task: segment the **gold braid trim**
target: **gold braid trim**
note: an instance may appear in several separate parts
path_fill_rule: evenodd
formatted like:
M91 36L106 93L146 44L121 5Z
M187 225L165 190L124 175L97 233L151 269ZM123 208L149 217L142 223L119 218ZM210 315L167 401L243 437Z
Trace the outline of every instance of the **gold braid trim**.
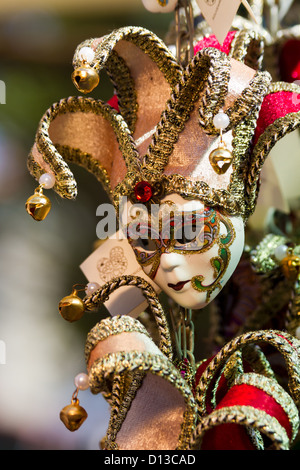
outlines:
M153 184L160 183L162 193L166 195L175 192L187 198L199 198L206 204L224 209L232 215L245 214L244 196L246 175L248 170L248 155L250 143L254 133L258 115L263 98L267 92L270 82L270 77L268 73L258 72L233 106L226 111L230 118L230 128L233 128L234 137L233 142L233 172L228 190L210 188L208 184L202 181L192 182L179 175L164 176L163 172L175 145L194 107L195 101L201 97L201 104L199 110L199 123L210 135L219 133L213 126L213 117L223 104L227 91L230 68L230 62L226 55L212 48L206 48L194 57L172 93L156 129L144 160L142 171L143 178ZM114 196L114 203L117 208L119 197L132 193L132 188L137 180L137 175L129 171L124 181L116 188Z
M246 197L249 201L248 207L255 207L258 194L257 189L257 182L259 178L260 172L268 154L278 141L288 134L300 127L300 112L295 113L290 113L281 118L277 119L274 123L267 127L266 131L261 135L254 149L251 160L252 160L248 175L248 181L246 181ZM252 211L247 215L251 215ZM246 211L249 212L246 206Z
M117 443L115 442L117 434L120 430L128 411L135 396L142 383L145 373L140 371L134 371L127 374L123 373L122 375L115 375L113 380L112 393L110 402L111 408L111 413L106 435L103 442L105 449L110 450L118 449ZM123 383L126 376L130 383L126 388Z
M87 336L85 348L85 357L86 363L88 363L91 351L94 349L97 344L112 335L117 335L126 332L137 332L145 335L149 338L151 337L143 325L137 320L129 316L123 315L118 315L120 316L109 317L96 324L90 331Z
M114 48L120 40L125 40L131 42L138 47L149 56L156 64L167 80L171 87L175 86L182 72L181 67L163 41L150 31L141 27L123 27L112 32L104 37L95 50L95 58L93 63L91 64L99 74L102 68L107 67L107 63ZM74 54L73 63L74 68L79 67L82 63L78 55L81 48L87 43L83 43L78 46ZM117 77L118 71L116 68L114 77L110 67L110 76L118 83ZM97 41L94 39L89 42Z
M282 91L286 91L294 93L300 94L300 86L295 83L290 83L278 81L279 82L273 82L270 87L269 92L270 93L276 93Z
M116 94L118 98L118 106L121 113L127 123L129 128L132 133L134 132L137 116L138 105L134 82L129 69L123 58L118 55L116 51L112 50L106 61L106 71L113 85ZM83 66L86 64L78 59L78 54L83 47L93 47L95 40L94 38L83 41L76 49L73 64L75 67ZM96 58L96 63L92 61L88 66L92 67L97 64L99 69L99 63ZM118 74L113 72L118 69Z
M229 387L231 387L244 371L243 361L246 360L251 366L255 372L276 381L275 374L261 349L255 344L250 344L245 346L242 350L238 350L232 354L226 362L213 387L211 401L212 408L216 408L217 404L217 392L219 383L223 373Z
M60 155L69 163L74 163L84 168L94 176L101 184L107 195L112 199L112 190L110 184L110 179L108 173L101 163L97 160L89 153L83 152L79 149L75 149L65 145L56 144L55 146Z
M121 276L118 278L114 278L104 285L90 296L84 300L86 310L92 310L104 302L109 298L109 295L117 289L123 286L135 286L140 289L141 289L149 305L151 311L157 324L160 336L160 343L159 348L171 361L173 355L172 348L171 337L167 320L165 314L157 296L152 286L142 278L133 276Z
M138 371L127 371L120 375L116 374L111 378L111 382L108 380L103 383L102 394L111 406L111 412L107 435L104 441L104 446L108 449L110 440L114 434L115 437L124 420L131 403L135 396L138 389L141 385L145 373ZM88 334L85 347L85 358L87 365L89 360L90 354L99 342L104 340L112 335L116 335L125 332L138 332L145 335L150 338L150 336L142 324L137 320L128 316L118 316L107 318L95 325Z
M300 127L300 113L298 112L286 114L284 117L279 118L266 128L264 132L259 138L252 153L251 162L248 172L248 179L245 186L246 206L246 217L249 217L253 211L258 196L257 185L261 170L264 163L271 150L280 139ZM275 93L281 91L287 91L300 94L300 87L294 84L290 84L282 82L275 82L270 86L269 93Z
M92 393L96 394L101 392L106 381L110 380L111 376L115 374L119 375L125 372L132 371L136 371L149 372L165 379L171 383L181 394L185 400L186 406L182 427L177 448L179 450L186 450L192 432L195 426L197 414L196 406L193 395L185 380L181 376L179 372L165 356L161 355L155 355L150 353L137 351L121 352L108 354L101 358L95 361L90 371L90 385ZM113 443L125 417L125 412L122 418L122 422L119 422L116 429L110 428L110 438L106 440Z
M214 357L205 370L200 379L196 389L196 393L195 397L197 402L200 415L205 417L206 413L206 397L209 386L218 370L222 367L232 354L239 350L243 350L246 345L262 342L268 343L277 349L284 357L289 377L289 388L291 395L297 406L300 405L300 375L299 352L299 342L292 336L281 331L271 330L261 330L261 331L245 333L234 339L225 345L218 354Z
M167 103L160 122L157 127L145 158L146 164L144 169L150 173L162 173L167 164L175 143L189 118L195 102L201 96L202 101L199 110L200 117L199 122L206 132L217 136L219 132L213 125L213 117L224 103L224 99L227 92L230 75L230 62L226 55L213 48L207 48L197 54L190 63ZM266 72L257 72L249 85L235 102L226 112L231 120L228 130L233 128L247 116L253 112L256 116L270 83L270 75ZM249 139L246 143L248 149L249 145ZM253 133L255 126L250 129Z
M228 86L230 78L230 62L227 55L213 48L206 48L197 54L192 60L188 66L186 74L194 82L197 75L203 79L207 73L206 81L206 85L201 95L201 105L199 109L199 122L206 132L212 134L216 135L216 130L213 124L213 118L224 105L225 99L228 92ZM204 68L203 73L201 68ZM199 71L199 65L201 67Z
M235 36L231 45L231 49L228 56L238 61L242 62L246 65L255 70L261 69L262 65L264 50L264 41L262 35L255 31L249 31L245 29L236 32Z
M70 199L74 199L77 194L76 182L73 175L64 159L55 147L55 143L51 141L49 134L49 130L51 123L58 115L77 112L92 113L103 116L112 125L127 167L138 173L140 169L138 154L134 142L127 125L123 118L113 109L108 105L99 100L93 100L92 98L74 97L70 97L52 105L46 112L41 120L36 136L36 142L38 150L42 154L44 161L48 164L55 175L56 179L54 190L62 197ZM91 169L99 175L103 170L101 163L77 149L71 149L57 146L62 150L66 152L66 155L71 161L76 160L83 166ZM37 177L45 171L35 162L34 165L32 153L28 160L28 164L29 170L33 176ZM108 186L108 177L107 172L103 172L102 180ZM88 156L87 160L84 159Z
M239 385L244 384L253 386L263 391L271 397L281 406L283 410L286 414L288 418L292 428L292 432L291 443L297 435L299 427L299 415L298 410L293 401L291 397L274 379L267 378L255 373L246 373L237 377L233 385Z
M245 200L245 187L247 184L249 169L249 148L254 134L259 113L264 96L266 95L270 85L270 75L265 73L260 72L254 77L253 84L253 97L249 96L249 90L245 90L245 94L241 96L240 105L243 108L243 100L249 99L252 103L251 113L247 114L241 119L233 130L233 150L232 152L234 157L232 165L233 169L230 179L228 190L232 198L238 202L241 208L243 217L246 221L255 208L254 201L251 205L247 197ZM254 189L257 191L257 181ZM255 96L257 100L255 104Z
M268 437L272 442L276 450L289 450L289 440L286 431L279 423L276 418L269 415L265 412L250 406L229 406L214 411L209 415L201 420L200 424L196 428L191 439L189 446L189 450L199 450L205 433L216 426L224 424L233 423L253 428Z

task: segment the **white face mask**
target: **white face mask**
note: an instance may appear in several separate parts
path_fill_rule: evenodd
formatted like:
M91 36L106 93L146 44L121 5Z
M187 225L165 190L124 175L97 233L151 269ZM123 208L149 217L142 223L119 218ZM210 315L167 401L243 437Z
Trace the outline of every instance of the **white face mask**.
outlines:
M166 294L182 307L194 309L201 309L214 299L232 275L240 259L244 246L244 224L241 217L224 215L212 208L205 207L199 200L187 201L175 193L162 200L160 207L160 217L150 219L148 212L135 218L132 209L128 205L127 209L134 217L129 217L128 232L129 241L143 270Z

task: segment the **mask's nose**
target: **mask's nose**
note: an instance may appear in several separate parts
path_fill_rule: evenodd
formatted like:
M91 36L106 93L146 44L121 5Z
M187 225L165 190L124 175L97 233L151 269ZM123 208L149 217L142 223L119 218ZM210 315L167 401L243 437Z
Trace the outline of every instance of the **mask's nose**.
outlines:
M184 261L184 255L177 253L163 253L161 256L160 262L160 266L163 270L167 271L171 271L182 264Z

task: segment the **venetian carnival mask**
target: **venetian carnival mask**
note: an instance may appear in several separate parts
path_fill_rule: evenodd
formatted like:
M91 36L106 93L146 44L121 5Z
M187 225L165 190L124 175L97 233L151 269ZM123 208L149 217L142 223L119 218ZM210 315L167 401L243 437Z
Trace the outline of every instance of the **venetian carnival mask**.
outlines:
M130 205L128 211L127 237L132 247L138 261L145 273L171 298L182 307L196 309L202 308L215 297L234 271L243 251L244 225L241 217L222 214L218 209L206 206L199 200L188 201L176 194L169 194L158 207L153 204L151 214L138 207ZM153 209L157 209L157 214L153 214ZM138 211L138 215L133 214L133 210Z
M269 74L260 70L264 43L257 33L242 31L231 32L222 46L211 47L211 38L205 38L195 46L195 53L185 67L174 57L167 46L151 32L139 27L125 27L100 38L89 39L78 46L73 59L73 82L81 93L88 93L101 84L100 71L106 71L115 88L115 95L108 103L87 97L70 97L53 104L42 117L28 161L29 172L41 183L34 197L27 202L27 211L39 221L49 209L49 201L42 202L42 189L52 187L62 198L75 199L77 192L76 182L67 162L79 164L95 175L110 197L134 254L147 276L180 305L189 309L199 309L215 298L234 271L244 247L244 225L255 210L260 183L260 173L266 158L277 141L300 126L299 87L285 83L273 83ZM280 440L282 431L269 431L264 400L262 410L247 405L254 392L269 398L267 386L274 380L268 375L257 385L257 379L241 373L233 393L241 385L248 388L241 402L239 393L230 400L234 414L228 412L226 404L212 411L219 386L225 387L224 398L231 384L229 380L241 364L231 360L243 346L262 340L283 349L289 366L297 363L293 340L284 333L252 333L231 344L195 377L195 365L182 356L175 368L172 340L166 317L155 293L146 282L131 276L118 276L84 299L78 310L94 309L115 290L127 284L139 286L146 296L159 333L157 345L139 321L125 315L107 318L95 326L88 335L85 352L89 377L79 384L72 404L62 410L62 420L68 419L68 429L75 430L85 418L77 400L77 392L90 386L92 393L103 393L112 405L113 411L104 444L105 449L157 449L174 448L182 450L199 448L202 435L217 424L232 423L239 429L255 425L281 448L287 447L286 440ZM216 372L224 372L225 382L216 378ZM299 390L296 386L295 397L299 403ZM211 391L215 396L207 398Z

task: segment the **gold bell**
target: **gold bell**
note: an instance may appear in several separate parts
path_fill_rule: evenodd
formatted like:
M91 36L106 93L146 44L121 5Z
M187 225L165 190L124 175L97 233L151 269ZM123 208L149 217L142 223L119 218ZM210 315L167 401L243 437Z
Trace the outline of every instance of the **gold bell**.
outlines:
M231 153L226 147L225 145L221 143L218 148L217 148L210 153L209 158L211 165L216 173L220 175L225 174L232 162L233 157Z
M74 287L71 294L63 298L59 303L59 311L62 317L66 320L70 322L78 321L84 314L85 310L85 306L83 300L77 295L77 291Z
M60 418L68 430L72 432L78 430L80 426L81 426L88 416L85 409L79 405L79 399L72 399L71 404L66 406L61 410L60 414Z
M32 216L34 220L39 221L44 220L47 216L51 208L51 203L48 197L43 194L42 186L38 186L40 187L36 188L34 194L27 199L25 206L27 213Z
M287 279L292 281L296 281L299 276L300 272L300 257L293 254L292 249L289 254L284 258L282 259L280 263L282 271L284 275Z
M74 84L79 91L83 93L88 93L95 89L99 83L99 75L92 67L84 66L85 67L80 67L74 70L72 74L72 79Z

